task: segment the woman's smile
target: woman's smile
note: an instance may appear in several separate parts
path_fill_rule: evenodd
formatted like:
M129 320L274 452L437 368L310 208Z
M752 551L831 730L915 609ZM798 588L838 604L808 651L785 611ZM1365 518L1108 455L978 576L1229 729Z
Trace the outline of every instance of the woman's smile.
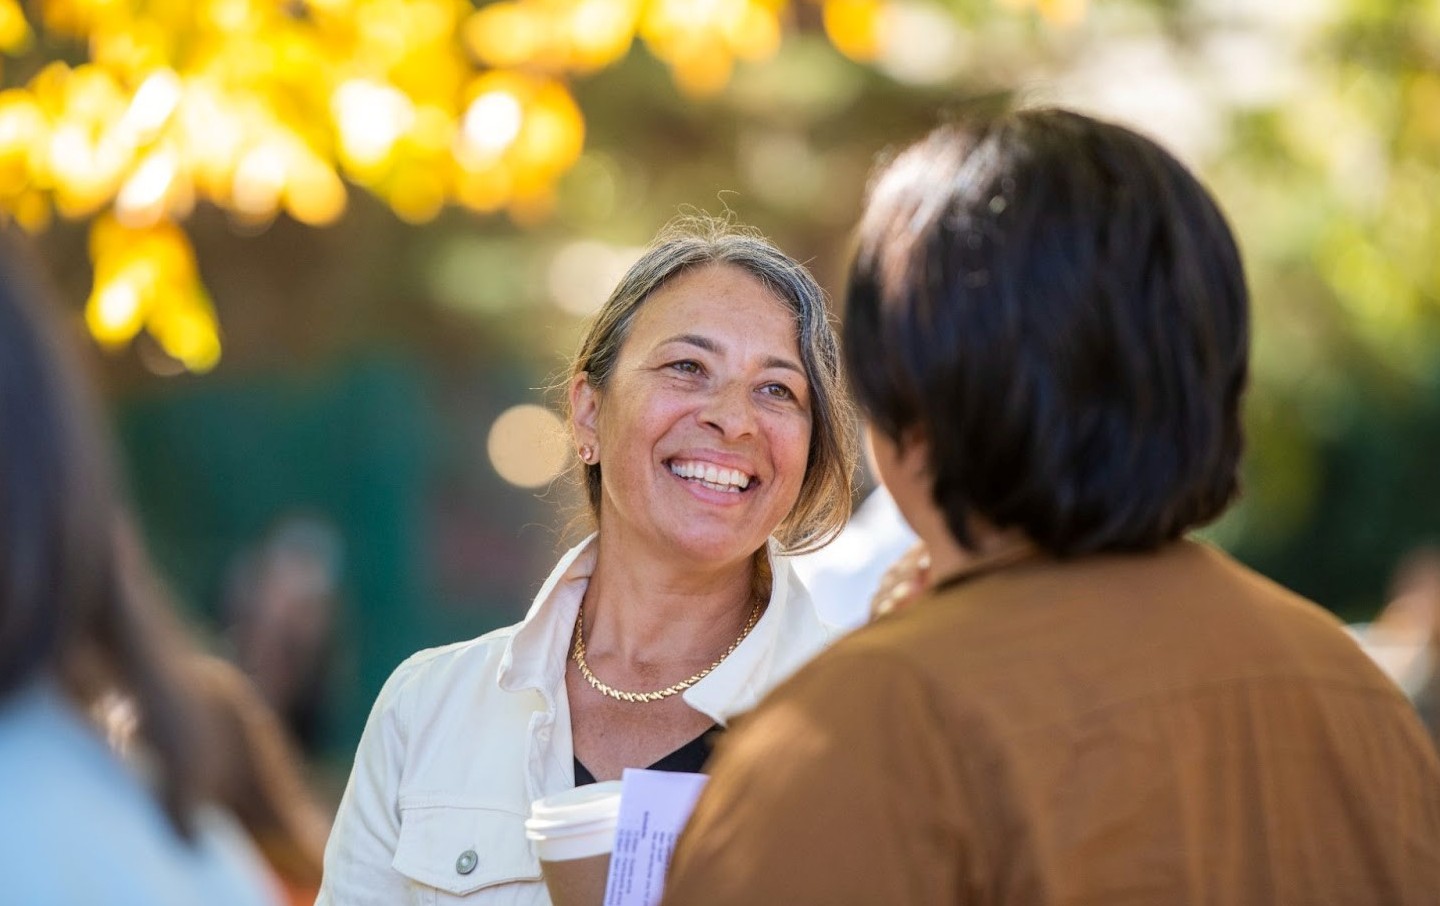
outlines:
M718 492L737 494L746 490L752 485L752 476L738 469L731 469L702 461L692 460L690 461L672 461L667 464L670 472L680 478Z

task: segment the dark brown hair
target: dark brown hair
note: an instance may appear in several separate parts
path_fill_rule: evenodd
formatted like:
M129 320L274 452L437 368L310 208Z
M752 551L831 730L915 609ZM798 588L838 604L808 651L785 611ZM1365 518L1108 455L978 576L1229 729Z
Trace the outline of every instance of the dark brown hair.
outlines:
M306 786L301 758L281 722L249 678L235 666L215 656L197 656L189 672L216 737L215 801L238 819L276 874L293 889L318 891L322 875L324 845L328 831L325 817Z
M938 129L885 166L872 186L850 275L844 326L845 361L858 401L879 432L900 443L916 429L930 445L933 495L957 541L969 545L972 514L1002 528L1017 527L1054 555L1152 548L1216 517L1237 494L1242 437L1239 403L1248 378L1248 299L1239 252L1220 209L1195 177L1160 146L1130 130L1068 111L1048 109L986 115Z
M44 676L58 680L80 707L87 708L108 692L131 698L142 716L138 734L156 763L161 801L183 835L191 835L190 811L207 784L195 708L178 677L176 656L187 644L159 600L159 588L120 506L106 442L97 413L49 311L52 298L14 236L0 234L0 698Z

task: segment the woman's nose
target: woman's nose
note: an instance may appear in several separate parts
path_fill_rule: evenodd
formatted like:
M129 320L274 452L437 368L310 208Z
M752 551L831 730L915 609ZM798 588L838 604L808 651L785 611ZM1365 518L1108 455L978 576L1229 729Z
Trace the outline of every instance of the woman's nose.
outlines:
M726 383L715 390L706 400L700 413L702 423L717 430L725 437L738 437L754 433L758 424L753 402L747 389L740 383Z

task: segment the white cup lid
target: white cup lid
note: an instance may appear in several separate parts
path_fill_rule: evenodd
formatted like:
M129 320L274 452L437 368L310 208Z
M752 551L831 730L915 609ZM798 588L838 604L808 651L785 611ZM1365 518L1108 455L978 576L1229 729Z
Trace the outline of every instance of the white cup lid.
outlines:
M527 822L527 828L555 827L561 825L578 825L599 822L613 822L618 814L622 782L617 780L585 785L537 800L532 805L530 818Z

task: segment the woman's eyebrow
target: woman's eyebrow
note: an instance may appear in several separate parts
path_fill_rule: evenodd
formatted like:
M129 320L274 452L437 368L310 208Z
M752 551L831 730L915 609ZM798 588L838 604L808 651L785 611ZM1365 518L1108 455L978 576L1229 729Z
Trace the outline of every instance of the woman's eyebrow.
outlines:
M702 335L685 333L672 336L665 339L658 346L663 346L675 343L689 345L717 355L724 353L724 348L711 338ZM767 356L762 363L765 368L773 368L793 371L803 377L805 373L801 365L791 359L774 356Z
M724 351L719 344L707 337L695 334L679 334L667 338L657 345L663 346L675 343L690 345L712 353L719 354Z

